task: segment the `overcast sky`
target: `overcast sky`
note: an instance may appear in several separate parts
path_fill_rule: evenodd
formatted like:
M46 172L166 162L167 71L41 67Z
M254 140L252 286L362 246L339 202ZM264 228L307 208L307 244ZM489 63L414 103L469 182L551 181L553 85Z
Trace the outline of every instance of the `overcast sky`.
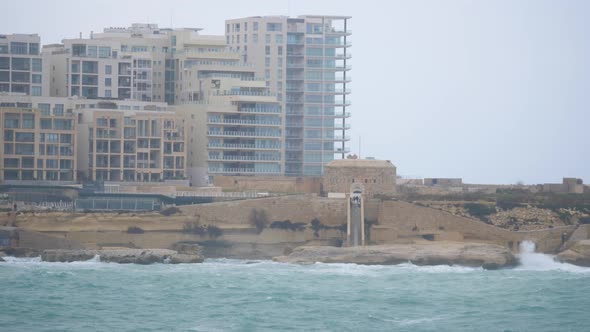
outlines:
M358 153L360 136L362 140L362 155L391 160L398 168L398 174L414 177L461 177L468 183L533 183L560 182L563 176L580 177L590 183L590 127L588 109L590 98L590 1L545 0L379 1L260 0L210 1L111 1L41 1L1 1L0 33L40 33L43 44L59 42L64 38L76 38L81 31L86 38L90 31L100 32L106 26L128 26L133 22L156 23L163 27L202 27L204 34L224 34L224 19L248 16L322 14L351 16L352 46L352 151Z

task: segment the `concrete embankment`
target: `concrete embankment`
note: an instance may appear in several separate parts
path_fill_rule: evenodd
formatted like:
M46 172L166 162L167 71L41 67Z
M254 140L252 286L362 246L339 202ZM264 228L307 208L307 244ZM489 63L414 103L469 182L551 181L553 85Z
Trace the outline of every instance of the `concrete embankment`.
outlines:
M492 244L447 242L420 242L409 244L338 248L332 247L304 247L296 248L290 255L275 257L274 260L280 262L307 264L318 262L329 263L351 263L367 265L390 265L408 262L418 265L460 265L477 267L481 266L487 269L492 269L515 265L517 261L508 248Z

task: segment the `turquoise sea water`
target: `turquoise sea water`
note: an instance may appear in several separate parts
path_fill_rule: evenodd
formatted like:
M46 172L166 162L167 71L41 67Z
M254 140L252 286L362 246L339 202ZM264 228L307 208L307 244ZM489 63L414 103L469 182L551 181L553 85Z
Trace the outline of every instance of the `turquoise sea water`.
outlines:
M8 262L0 263L0 331L313 331L590 331L590 269L555 263L548 256L528 253L522 257L523 265L512 269L489 271L477 268L440 266L418 267L411 264L392 266L362 266L351 264L318 264L302 266L261 261L209 260L202 264L165 265L161 264L147 266L101 263L97 261L70 263L45 263L35 259L7 258Z

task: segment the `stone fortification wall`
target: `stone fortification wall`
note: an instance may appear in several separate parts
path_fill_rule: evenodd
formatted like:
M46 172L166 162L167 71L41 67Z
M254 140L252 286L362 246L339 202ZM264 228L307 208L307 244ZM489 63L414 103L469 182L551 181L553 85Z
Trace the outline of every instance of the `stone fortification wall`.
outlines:
M250 214L253 209L262 209L266 211L269 221L288 220L295 222L309 223L312 219L317 218L325 225L340 225L346 222L346 199L328 198L311 195L297 195L295 196L287 196L263 198L196 205L184 206L180 207L184 214L195 217L202 223L221 224L225 223L234 224L249 224L249 220Z
M539 251L548 252L554 252L562 245L562 236L565 232L568 238L576 228L575 226L562 227L535 231L513 232L489 225L481 221L451 214L446 212L401 201L383 201L379 215L379 225L371 232L372 240L378 243L386 243L400 239L419 236L431 236L435 239L451 238L456 240L461 239L468 241L481 241L508 246L516 251L520 242L527 240L535 242Z
M321 191L322 179L317 177L289 177L235 176L214 176L214 185L228 191L263 191L270 192L293 193L312 193L319 194Z

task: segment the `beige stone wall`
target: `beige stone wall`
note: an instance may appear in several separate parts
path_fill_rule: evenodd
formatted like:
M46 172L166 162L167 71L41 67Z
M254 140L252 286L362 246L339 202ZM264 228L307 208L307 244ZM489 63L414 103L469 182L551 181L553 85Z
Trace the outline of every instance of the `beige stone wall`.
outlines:
M568 237L577 227L571 226L534 231L513 232L492 226L477 220L453 215L446 212L401 201L384 201L379 216L379 224L371 233L371 240L380 243L389 243L398 239L427 235L433 235L435 239L445 237L445 233L461 234L465 241L480 241L508 246L517 252L519 243L526 240L536 242L538 251L547 252L555 252L561 245L562 234L566 233Z
M258 176L254 177L250 176L214 176L214 185L223 188L223 190L232 191L262 191L288 193L309 193L320 194L322 187L322 179L315 177L270 177Z
M394 166L388 167L364 167L360 165L357 167L351 167L333 166L329 164L325 167L324 185L324 191L330 193L346 193L350 192L350 186L354 183L360 183L364 186L366 196L371 197L376 194L390 194L395 192L396 171Z
M249 217L252 209L262 209L266 211L269 221L287 220L288 219L294 222L300 222L309 223L312 219L317 218L325 225L340 225L346 222L346 213L345 199L336 199L320 197L313 195L298 195L296 196L287 196L264 198L226 202L184 206L178 207L187 215L196 217L203 223L224 224L222 223L235 224L249 224Z

